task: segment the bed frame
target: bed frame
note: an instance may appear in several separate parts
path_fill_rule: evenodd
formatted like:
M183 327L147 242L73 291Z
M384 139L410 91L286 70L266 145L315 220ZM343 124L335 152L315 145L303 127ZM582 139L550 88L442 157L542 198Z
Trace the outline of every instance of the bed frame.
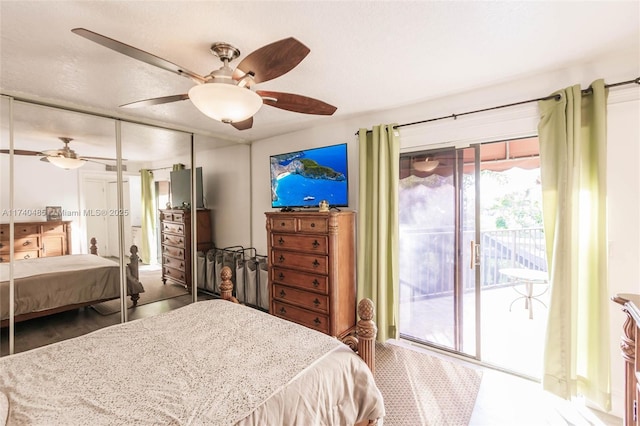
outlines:
M62 306L46 310L21 314L14 316L14 322L18 322L41 317L76 309L119 298L119 297L109 298ZM139 265L138 248L135 244L130 247L130 263L126 264L127 268L126 274L135 277L135 279L139 279ZM97 242L96 238L91 238L90 254L98 255ZM135 307L140 297L139 293L129 295ZM9 319L0 320L0 328L7 327L9 323Z
M377 326L373 320L374 314L374 305L371 299L365 298L359 302L357 311L360 319L357 323L354 335L350 335L342 340L346 344L360 356L370 369L372 373L375 373L375 342L377 334ZM232 276L232 271L230 267L225 266L221 269L220 278L221 276L220 293L222 298L236 303L240 303L232 294L234 286L231 280ZM365 420L353 426L374 426L378 424L378 419L373 420Z

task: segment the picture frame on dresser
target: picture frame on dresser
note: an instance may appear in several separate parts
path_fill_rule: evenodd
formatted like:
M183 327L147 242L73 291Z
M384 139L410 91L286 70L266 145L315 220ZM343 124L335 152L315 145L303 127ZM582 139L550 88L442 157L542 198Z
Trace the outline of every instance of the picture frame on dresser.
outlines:
M62 210L61 206L46 206L45 210L46 216L46 220L49 221L58 221L62 220Z

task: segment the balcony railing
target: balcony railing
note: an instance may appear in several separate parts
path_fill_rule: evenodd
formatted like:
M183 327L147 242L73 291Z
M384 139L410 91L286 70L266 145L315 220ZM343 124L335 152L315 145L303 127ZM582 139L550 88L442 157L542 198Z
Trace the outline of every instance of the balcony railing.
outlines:
M400 279L402 298L419 299L452 294L454 287L454 249L455 233L449 229L427 229L401 228ZM547 269L543 228L528 228L524 229L498 230L481 232L480 248L481 272L481 289L510 285L508 278L499 273L501 268L523 268L546 271ZM468 248L474 237L474 231L463 231L461 244L463 259L462 279L464 291L474 291L475 271L469 268L470 256Z

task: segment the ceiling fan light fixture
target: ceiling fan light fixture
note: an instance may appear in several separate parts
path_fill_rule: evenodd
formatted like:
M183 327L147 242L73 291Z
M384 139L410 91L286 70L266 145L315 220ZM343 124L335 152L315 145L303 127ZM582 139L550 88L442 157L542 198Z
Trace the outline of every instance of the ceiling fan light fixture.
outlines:
M76 169L83 166L87 161L83 159L73 158L69 158L62 156L50 156L46 157L49 162L54 165L60 168L69 170L70 169Z
M226 123L231 123L240 122L248 119L258 112L263 103L262 98L256 93L250 89L239 87L234 84L214 83L210 83L193 86L188 93L190 99L197 108L204 114L213 119Z
M416 170L424 172L430 172L434 170L438 167L440 161L427 158L423 161L414 161L413 164L413 168Z

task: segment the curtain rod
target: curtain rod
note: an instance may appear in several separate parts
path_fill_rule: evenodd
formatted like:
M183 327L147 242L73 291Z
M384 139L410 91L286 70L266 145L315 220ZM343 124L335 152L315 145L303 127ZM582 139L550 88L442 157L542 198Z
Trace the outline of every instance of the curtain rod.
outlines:
M451 118L456 119L461 116L509 107L535 102L553 99L560 100L561 96L558 94L556 95L551 95L544 97L533 99L507 104L471 111L434 118L408 123L400 124L393 127L395 129L402 127L426 123ZM640 84L640 76L638 78L631 80L605 85L605 88L609 88L631 84ZM580 91L584 94L588 94L592 93L592 88L589 87ZM367 134L371 132L371 130L367 130ZM358 135L359 131L354 134Z
M172 169L172 166L168 166L166 167L162 167L150 169L140 169L139 172L143 171L141 170L155 171L168 169Z

